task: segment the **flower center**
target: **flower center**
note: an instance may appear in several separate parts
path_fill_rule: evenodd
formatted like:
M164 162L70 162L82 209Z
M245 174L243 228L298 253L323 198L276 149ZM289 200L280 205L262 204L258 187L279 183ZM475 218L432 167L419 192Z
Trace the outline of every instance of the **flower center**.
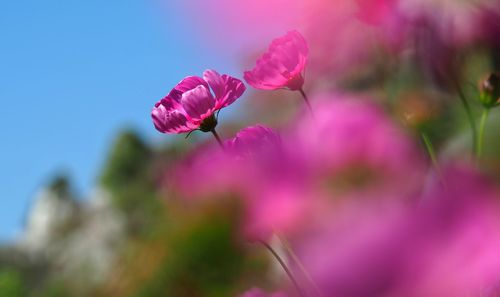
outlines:
M213 130L214 130L217 125L217 119L214 114L213 114L208 117L204 119L200 125L200 130L203 132L210 132Z

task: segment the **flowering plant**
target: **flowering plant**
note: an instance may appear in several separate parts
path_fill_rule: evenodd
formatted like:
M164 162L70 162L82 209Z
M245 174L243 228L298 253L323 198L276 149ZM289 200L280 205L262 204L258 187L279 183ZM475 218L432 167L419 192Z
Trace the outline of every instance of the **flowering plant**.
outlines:
M245 88L241 80L208 69L202 77L187 77L154 107L152 114L155 127L162 133L180 133L198 130L215 133L221 147L204 146L176 164L175 169L168 173L169 184L176 193L196 203L229 195L241 205L241 219L237 224L241 240L262 244L282 268L288 280L277 283L270 294L255 288L243 293L241 297L328 296L361 297L497 296L500 291L500 208L494 172L487 170L484 143L490 140L485 133L488 114L498 105L499 84L497 74L491 73L481 79L475 101L471 101L461 78L468 67L453 57L467 54L464 48L480 44L493 50L493 60L500 58L494 35L498 32L499 9L487 1L471 1L467 4L441 0L343 1L333 16L326 13L333 4L325 0L314 0L310 6L316 19L307 19L304 36L295 29L273 40L269 48L243 76L248 85L261 90L288 89L302 93L310 112L291 116L286 124L271 128L262 124L246 127L223 142L215 132L216 111L228 106L243 94ZM469 125L465 136L471 141L456 153L447 153L446 143L435 136L453 114L444 112L452 104L461 105ZM409 68L420 76L415 81L402 83L399 78ZM344 75L338 73L330 59L345 59L347 67ZM339 29L331 34L318 34L318 23L323 27L331 26ZM353 78L351 72L355 67L374 84L366 87L366 77ZM369 39L364 41L350 34L353 29ZM433 104L440 106L440 112L430 117ZM402 111L403 117L392 116L391 111ZM327 48L340 55L326 56ZM411 98L416 97L419 105L409 104ZM484 111L478 125L477 110ZM311 75L305 80L306 66Z

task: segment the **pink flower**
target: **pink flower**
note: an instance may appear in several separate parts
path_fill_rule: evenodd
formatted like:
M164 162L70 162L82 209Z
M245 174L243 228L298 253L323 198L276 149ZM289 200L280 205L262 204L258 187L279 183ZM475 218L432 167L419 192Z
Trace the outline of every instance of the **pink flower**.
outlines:
M291 236L300 232L305 227L333 209L338 198L367 197L391 197L414 190L423 166L415 152L411 142L385 115L382 110L355 97L334 95L328 97L328 101L316 104L318 113L315 118L307 117L296 121L291 130L279 137L270 129L259 125L244 129L233 139L226 143L227 151L216 154L206 152L194 157L192 161L174 174L188 194L201 197L212 197L216 194L227 193L237 194L244 206L243 232L247 238L267 239L274 229Z
M461 47L469 45L473 45L479 41L492 38L492 42L498 42L498 36L491 36L489 30L483 27L484 21L488 19L488 16L495 16L498 18L500 11L499 1L494 0L456 1L454 0L400 0L401 7L409 17L415 20L420 21L424 20L433 27L429 28L446 43L451 47ZM498 20L495 25L498 26Z
M288 296L283 293L279 292L278 292L271 294L264 293L263 291L258 288L254 288L250 290L249 290L241 295L239 296L242 297L285 297Z
M410 205L403 203L345 203L320 231L298 243L296 248L302 261L323 293L327 296L359 297L363 296L384 297L398 297L485 296L484 292L490 291L500 284L500 233L498 232L500 225L498 194L497 190L470 169L454 168L445 172L445 177L448 183L445 189L437 181L428 188L424 198L418 205Z
M244 188L257 186L254 184L250 185L246 180L255 173L258 174L258 168L267 164L263 159L272 159L280 145L280 137L276 132L269 128L262 125L256 125L243 129L238 132L234 138L226 141L225 144L226 150L204 148L196 152L186 160L185 160L174 170L173 175L174 184L184 195L197 197L210 196L216 193L234 191L241 193Z
M248 84L255 88L265 90L273 90L283 88L287 88L291 90L300 90L304 82L303 72L307 63L308 55L308 48L305 38L297 31L290 31L285 35L273 40L267 52L262 57L257 60L256 65L252 70L244 72L244 77Z
M235 154L241 156L247 155L251 155L265 151L273 150L277 149L280 145L281 140L279 135L271 129L262 125L258 124L253 126L245 128L239 131L234 138L226 142L226 147L230 150Z
M400 129L390 119L379 106L370 102L373 98L356 96L345 94L335 94L324 96L318 96L313 99L319 103L315 105L315 118L305 117L295 123L294 135L291 143L296 154L308 156L307 163L316 178L328 181L329 189L337 193L348 193L347 188L356 193L362 193L366 190L380 189L384 191L411 190L415 182L418 181L423 172L423 164L419 154L410 138Z
M381 38L382 44L388 45L388 49L398 52L402 50L410 37L410 23L400 9L400 0L356 0L358 7L357 17L364 22L375 27L375 33Z
M245 85L239 80L227 75L219 75L215 70L206 70L203 74L203 78L195 76L190 76L185 78L175 86L167 96L156 103L151 115L155 126L157 130L163 133L181 133L188 132L199 129L204 132L209 132L213 130L217 124L217 120L214 114L217 111L231 104L245 92Z
M226 141L226 150L205 150L196 154L176 168L171 177L173 184L184 196L198 198L219 196L230 193L237 195L244 207L244 220L242 228L244 234L247 239L267 239L272 233L273 229L288 230L300 222L299 218L303 212L307 210L304 197L306 190L303 185L305 171L298 168L303 164L294 161L295 156L284 150L280 136L271 129L261 125L257 125L242 130L231 140Z

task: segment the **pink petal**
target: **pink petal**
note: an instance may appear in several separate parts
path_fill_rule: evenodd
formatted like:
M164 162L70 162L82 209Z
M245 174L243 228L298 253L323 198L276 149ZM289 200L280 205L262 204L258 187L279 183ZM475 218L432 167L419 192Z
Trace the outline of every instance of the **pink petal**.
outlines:
M219 109L227 106L231 104L238 98L242 95L246 88L241 80L237 79L225 74L221 76L220 74L213 70L206 70L203 75L204 78L208 83L214 92L216 101L215 109Z
M229 141L227 147L233 150L237 154L241 155L247 153L261 153L261 154L265 151L269 151L278 150L281 144L281 140L279 134L278 134L270 128L260 124L259 124L242 129L239 131L233 139Z
M182 133L190 131L197 127L188 122L186 117L180 112L176 110L167 110L164 105L159 105L153 109L151 115L156 129L163 133Z
M227 106L231 104L243 94L246 88L242 81L227 75L222 75L222 79L224 82L224 95L217 99L218 104L217 108L222 108Z
M221 98L224 96L225 90L225 85L223 80L222 79L220 74L214 70L209 69L204 72L203 75L204 80L206 81L214 93L215 94L215 98Z
M307 42L303 36L297 31L295 30L289 32L290 36L292 37L294 41L293 43L297 48L300 54L306 57L308 56L309 51L308 47Z
M286 35L273 40L268 50L262 57L257 60L256 65L253 70L245 72L244 77L249 84L258 89L270 90L288 87L293 90L301 87L303 81L301 76L307 62L308 49L306 41L298 31L289 31Z
M206 81L205 81L201 78L197 76L188 76L181 80L171 92L172 96L173 95L179 96L178 97L174 97L179 100L184 92L191 90L198 86L202 85L206 87L207 88L209 87Z
M199 85L193 89L188 91L183 94L181 99L181 103L185 111L190 118L195 121L201 121L213 113L216 101L213 97L208 88L202 85Z
M176 110L177 109L182 108L182 106L180 104L179 100L177 100L169 94L169 95L163 98L155 104L155 107L159 107L161 105L168 111Z

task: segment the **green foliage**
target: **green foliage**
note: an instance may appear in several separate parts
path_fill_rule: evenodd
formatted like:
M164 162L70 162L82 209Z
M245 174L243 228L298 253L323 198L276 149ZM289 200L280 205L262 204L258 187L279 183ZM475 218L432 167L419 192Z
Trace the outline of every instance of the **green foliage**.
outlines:
M156 273L133 297L160 297L165 296L188 297L217 297L232 296L235 281L242 273L244 259L241 248L234 238L234 222L232 223L226 218L210 216L188 228L175 233L169 238L171 245L169 251Z
M135 133L131 131L125 131L119 135L111 151L107 162L101 177L101 184L111 193L113 204L120 210L125 213L129 224L129 230L134 233L141 232L153 221L159 207L159 202L155 194L155 189L151 172L153 153L146 143Z
M11 270L4 270L0 272L0 297L22 297L26 296L26 293L21 275L17 271Z
M38 294L36 294L32 297L63 297L72 296L69 292L67 288L61 283L53 283L49 285L48 286L48 287L43 290Z
M48 187L48 189L61 198L65 198L72 197L71 183L68 177L64 175L59 175L55 177L54 177L52 181L50 183Z
M102 175L101 182L109 191L119 191L127 187L131 183L144 179L151 160L152 154L151 150L149 148L137 134L131 131L124 131L117 139L112 149Z

